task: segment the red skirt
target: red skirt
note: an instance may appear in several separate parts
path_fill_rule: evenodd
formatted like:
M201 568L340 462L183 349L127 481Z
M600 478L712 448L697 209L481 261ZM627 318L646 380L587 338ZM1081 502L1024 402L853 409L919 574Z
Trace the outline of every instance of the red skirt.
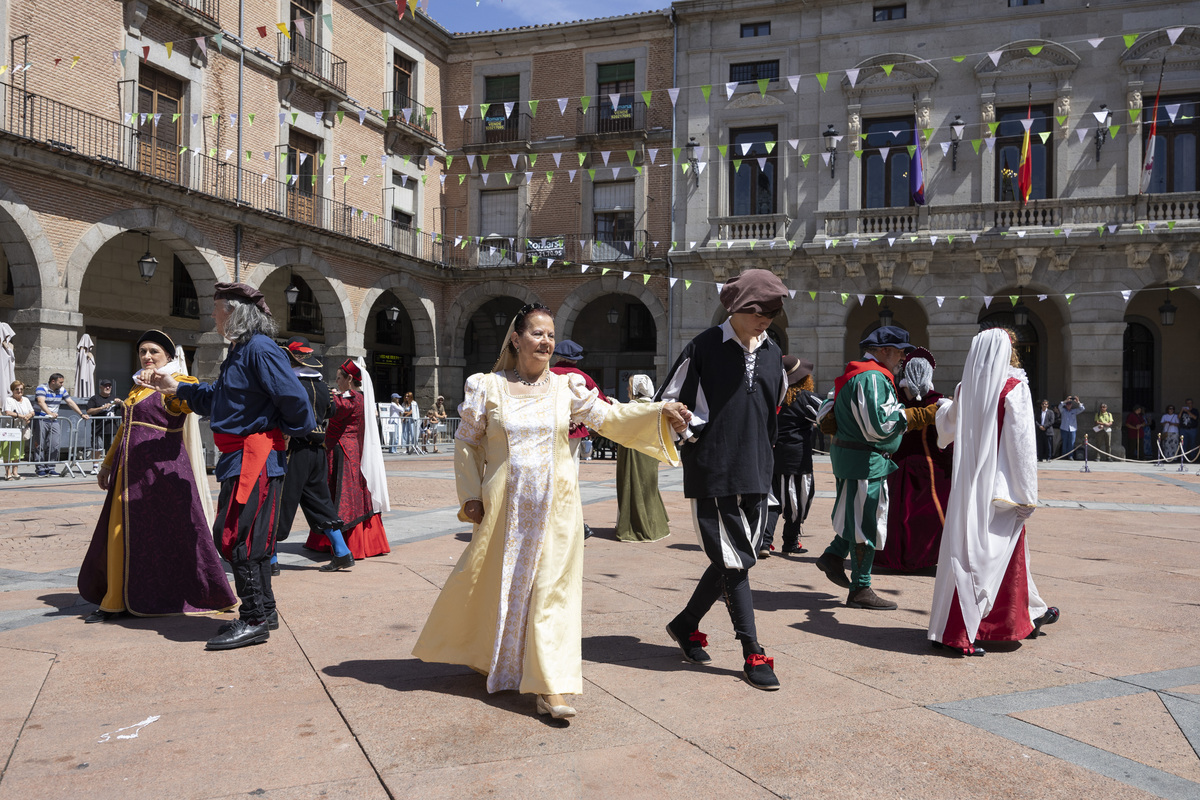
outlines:
M374 514L350 530L342 532L353 557L357 560L390 553L390 547L385 529L380 514ZM331 552L331 546L327 537L321 532L311 530L305 545L307 549L323 552Z
M1025 532L1023 528L999 588L992 610L982 619L976 637L976 641L1015 641L1025 639L1034 629L1029 610L1029 602L1027 568L1025 556ZM949 647L964 648L974 644L968 640L958 594L956 589L953 597L941 643Z

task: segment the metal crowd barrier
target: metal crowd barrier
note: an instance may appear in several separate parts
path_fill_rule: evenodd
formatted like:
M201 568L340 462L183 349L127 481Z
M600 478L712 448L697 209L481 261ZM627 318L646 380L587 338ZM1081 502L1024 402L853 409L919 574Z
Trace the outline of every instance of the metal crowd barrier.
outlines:
M29 438L24 438L25 428L13 417L0 418L0 453L6 463L17 463L22 465L17 474L29 475L30 467L38 477L85 477L97 473L122 421L120 417L81 417L68 409L61 412L57 419L34 416L29 425Z

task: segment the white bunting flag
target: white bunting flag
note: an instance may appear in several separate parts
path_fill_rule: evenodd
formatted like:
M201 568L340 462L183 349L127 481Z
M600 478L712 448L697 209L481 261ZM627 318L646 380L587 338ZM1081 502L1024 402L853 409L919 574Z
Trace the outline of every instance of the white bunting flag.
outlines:
M948 154L950 146L950 142L941 142L940 145L944 156Z
M796 290L787 290L789 291L789 295L791 299L795 299L796 294Z
M614 93L609 95L610 103L612 109L617 109L621 104L620 100L621 98L621 93Z
M516 167L518 161L519 155L513 152L510 156L511 163L514 168Z
M458 108L460 116L460 120L465 119L465 114L468 109L468 105L459 105Z
M555 163L556 167L559 167L560 165L562 153L560 152L556 152L552 154L552 156Z
M305 19L298 17L294 20L295 27L301 38L307 38L306 23Z
M600 151L602 162L606 167L608 165L608 161L612 151L605 150Z
M882 160L886 163L887 158L890 151L890 147L881 147L877 149Z
M1089 129L1081 127L1076 129L1076 133L1079 141L1079 143L1083 143L1089 133Z
M822 152L821 155L823 161L825 165L829 165L830 161L830 152Z
M866 294L857 294L856 296L861 308L861 306L865 305L865 300Z
M568 98L559 98L558 103L560 110L560 116L565 115L565 110L567 106L568 102Z
M1163 105L1169 117L1171 123L1174 123L1178 114L1180 107L1179 103Z
M1020 230L1016 232L1018 238L1024 238L1026 234L1026 230Z
M581 267L581 273L586 273L589 267L590 266L586 264L582 264Z
M985 309L990 308L990 304L993 300L993 296L984 296Z
M939 237L936 235L930 235L930 242L931 246L935 246L937 241Z
M944 296L935 296L935 299L939 308L942 308L945 298Z
M896 239L895 237L890 237L890 235L887 239L887 240L889 247L893 246Z
M489 177L489 173L484 172L480 175L483 185L487 185Z
M860 73L859 69L855 68L846 70L846 75L849 81L851 87L854 87Z
M576 169L568 169L569 178L569 182L573 182L575 178L577 171Z
M1099 47L1102 42L1104 41L1104 37L1098 37L1094 38L1090 38L1086 41L1095 49Z
M670 277L669 279L668 277L669 284L669 288L673 288L675 284L678 280L678 278L674 277Z
M792 75L787 78L790 87L794 94L798 92L798 86L801 76L802 75Z
M622 279L628 279L628 278L631 273L630 271L623 271L622 275Z
M788 143L794 151L798 151L799 145L799 139L788 139Z
M723 283L717 283L716 285L716 289L719 295L721 291L722 291L725 284Z
M679 88L669 88L667 92L670 99L673 107L676 105L680 90Z
M974 233L973 232L970 236L970 238L973 245L977 242L978 234Z
M510 101L504 103L505 114L506 118L511 116L513 111L515 107L515 101Z
M1001 57L1004 51L992 51L987 54L993 62L994 66L998 66Z
M727 93L727 100L732 98L732 97L735 92L739 82L733 81L735 82L729 82L725 84L725 88Z
M1063 229L1064 237L1068 239L1072 232L1072 228L1068 227L1064 228Z
M1131 290L1122 290L1120 293L1126 303L1130 300L1131 294Z
M1166 31L1170 42L1173 46L1184 30L1184 27L1174 27L1166 29Z
M654 164L658 152L658 148L648 148L647 152L648 158L652 166Z
M1040 301L1044 301L1047 299L1048 295L1044 294L1039 294L1036 298Z

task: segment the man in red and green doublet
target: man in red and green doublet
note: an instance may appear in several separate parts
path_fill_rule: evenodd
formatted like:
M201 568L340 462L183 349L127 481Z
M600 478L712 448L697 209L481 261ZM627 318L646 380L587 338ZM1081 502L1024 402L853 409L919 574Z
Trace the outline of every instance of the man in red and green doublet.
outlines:
M925 427L932 423L937 405L908 409L899 401L893 376L910 345L906 330L885 325L860 342L865 354L863 360L849 362L843 375L835 381L835 397L821 408L822 430L835 434L831 449L831 462L836 482L836 497L832 520L836 535L816 564L833 583L850 590L846 603L848 607L881 610L894 610L898 605L877 596L871 587L871 572L875 550L885 544L888 509L887 477L895 468L889 457L899 448L904 432ZM853 570L848 580L842 563L849 555Z

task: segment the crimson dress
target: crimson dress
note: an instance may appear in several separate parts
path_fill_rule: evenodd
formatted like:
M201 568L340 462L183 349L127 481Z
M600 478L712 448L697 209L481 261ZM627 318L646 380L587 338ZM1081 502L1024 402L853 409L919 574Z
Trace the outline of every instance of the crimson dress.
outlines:
M372 498L362 471L362 454L365 416L363 393L352 390L348 396L335 396L332 401L326 431L326 445L329 462L329 485L333 501L344 524L343 535L354 559L361 559L390 553L390 547L380 514L373 512ZM305 546L309 549L326 552L332 548L323 532L311 531Z
M905 433L900 446L891 459L898 467L889 477L889 506L885 547L875 553L874 567L905 572L911 572L936 566L950 489L953 464L953 444L940 451L937 446L937 431L933 425L923 429ZM906 407L922 407L936 402L944 395L930 391L922 400L903 400Z

